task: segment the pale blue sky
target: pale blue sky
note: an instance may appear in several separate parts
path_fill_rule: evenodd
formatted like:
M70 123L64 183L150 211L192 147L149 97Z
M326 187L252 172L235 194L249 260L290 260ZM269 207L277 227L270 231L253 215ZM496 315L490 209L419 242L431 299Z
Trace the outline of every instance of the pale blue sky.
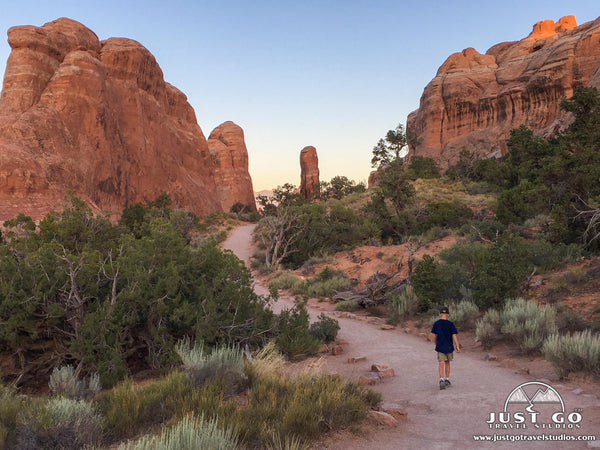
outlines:
M0 70L2 74L10 50L5 33L10 26L27 24L39 26L60 17L69 17L86 25L101 38L126 37L137 40L153 53L162 69L166 80L185 93L195 110L199 125L206 136L220 123L231 119L244 129L250 160L250 170L256 191L289 182L298 185L300 177L299 154L303 146L312 145L317 148L322 179L327 180L336 175L345 175L357 181L366 180L370 171L371 150L381 136L399 123L404 124L409 113L417 108L423 89L450 54L472 46L483 54L490 46L503 41L518 40L529 34L535 21L575 14L578 24L596 19L600 14L598 0L571 1L556 0L455 1L313 0L293 1L136 1L21 1L0 7Z

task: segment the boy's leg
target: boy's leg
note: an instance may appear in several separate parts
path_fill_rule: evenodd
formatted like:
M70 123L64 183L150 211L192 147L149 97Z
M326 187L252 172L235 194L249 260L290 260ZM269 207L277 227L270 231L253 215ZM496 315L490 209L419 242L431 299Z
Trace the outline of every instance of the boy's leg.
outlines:
M448 378L449 378L450 374L450 361L446 361L444 362L445 366L445 377ZM440 375L442 371L440 368ZM442 376L441 374L440 376Z
M443 378L444 376L444 367L446 362L440 361L439 364L439 374L440 378Z

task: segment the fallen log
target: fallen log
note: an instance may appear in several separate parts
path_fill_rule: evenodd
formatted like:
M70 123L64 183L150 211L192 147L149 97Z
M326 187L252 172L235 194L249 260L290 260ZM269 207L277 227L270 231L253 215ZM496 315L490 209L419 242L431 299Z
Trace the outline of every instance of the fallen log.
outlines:
M377 272L368 280L366 285L362 288L357 290L349 290L336 293L332 298L334 302L345 301L352 301L356 302L363 307L367 307L384 304L390 296L399 294L408 284L408 279L404 278L398 281L392 281L399 272L388 274Z

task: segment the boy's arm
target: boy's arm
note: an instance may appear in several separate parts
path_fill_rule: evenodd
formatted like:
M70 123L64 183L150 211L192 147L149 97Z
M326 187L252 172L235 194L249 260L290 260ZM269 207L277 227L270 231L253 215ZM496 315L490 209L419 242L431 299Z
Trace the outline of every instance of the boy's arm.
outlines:
M437 344L437 334L430 332L429 340L435 344Z
M454 346L457 352L460 352L460 345L458 339L457 334L453 334L452 336L454 344Z

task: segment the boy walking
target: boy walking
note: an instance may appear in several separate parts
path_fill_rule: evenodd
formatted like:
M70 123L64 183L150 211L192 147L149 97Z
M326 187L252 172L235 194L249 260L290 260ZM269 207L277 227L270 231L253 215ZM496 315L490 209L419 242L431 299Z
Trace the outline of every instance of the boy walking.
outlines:
M435 322L431 331L431 339L435 344L435 350L437 354L439 366L439 374L440 378L439 385L441 390L452 385L449 379L450 373L450 363L453 358L453 353L455 349L460 353L460 347L457 336L457 330L453 322L448 320L449 314L450 316L448 307L442 307L440 310L440 319Z

